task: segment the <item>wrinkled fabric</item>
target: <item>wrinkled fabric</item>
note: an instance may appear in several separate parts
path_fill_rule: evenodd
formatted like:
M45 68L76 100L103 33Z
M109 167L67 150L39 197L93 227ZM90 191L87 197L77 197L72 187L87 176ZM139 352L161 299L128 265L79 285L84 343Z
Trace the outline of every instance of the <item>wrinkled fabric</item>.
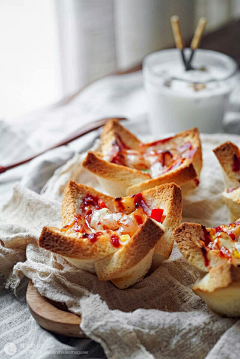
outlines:
M200 358L214 359L219 358L235 358L238 354L238 345L229 345L229 336L237 341L239 333L239 322L234 319L223 318L209 311L203 301L192 292L192 286L198 276L197 272L182 256L175 245L170 259L164 262L158 269L130 288L123 290L118 289L110 282L100 282L95 275L83 271L72 266L62 257L38 247L37 240L44 225L61 226L61 203L64 186L70 178L82 183L89 183L100 190L97 180L80 166L85 154L72 157L66 164L57 169L52 177L46 183L40 195L20 184L15 187L12 196L1 212L0 241L0 273L5 279L7 287L16 291L24 277L30 278L40 294L56 301L65 302L70 311L82 316L81 328L88 337L101 344L108 358ZM183 220L201 223L210 226L229 222L228 208L222 204L221 193L223 187L221 169L211 149L226 140L226 135L203 135L202 139L204 164L199 187L187 196L184 200ZM232 136L231 140L240 145L238 137ZM31 175L37 175L37 170Z

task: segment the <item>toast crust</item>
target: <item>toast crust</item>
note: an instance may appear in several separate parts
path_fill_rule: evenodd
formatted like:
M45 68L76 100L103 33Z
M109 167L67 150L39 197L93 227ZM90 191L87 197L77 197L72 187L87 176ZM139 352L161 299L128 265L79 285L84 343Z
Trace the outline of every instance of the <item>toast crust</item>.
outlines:
M183 255L188 261L191 264L201 272L201 276L193 286L193 291L205 301L210 309L218 314L231 317L240 316L240 267L239 260L232 259L220 244L219 250L215 250L214 247L209 248L207 244L211 230L198 224L188 223L182 223L173 233L179 249ZM223 228L226 232L222 231L226 241L225 233L229 237L228 241L235 243L235 234L239 237L240 227L240 222L231 224L235 232L230 233L229 230L230 226L219 226L214 229L217 234L216 239L218 242L218 234ZM231 255L235 258L235 252ZM236 258L240 258L239 254ZM231 238L234 233L233 239Z
M149 190L141 194L148 211L144 218L144 222L140 223L137 229L127 242L117 248L112 245L111 240L111 233L104 231L98 235L97 240L93 242L89 241L88 237L84 237L73 230L69 232L69 223L72 223L82 204L85 197L90 195L102 200L113 213L120 212L130 214L136 210L136 200L135 196L121 199L121 206L119 199L115 199L111 196L105 195L87 186L70 181L65 189L62 207L62 221L63 229L60 229L52 227L44 227L39 240L39 246L46 249L63 256L78 267L84 269L88 268L92 272L96 272L100 280L112 280L114 284L120 288L124 288L137 282L146 274L152 263L155 249L163 258L168 258L172 250L173 245L172 230L181 221L182 205L181 191L179 187L173 183L160 186ZM148 217L153 208L161 208L164 214L162 224ZM63 228L67 226L67 231Z
M240 268L235 266L231 264L223 264L211 269L210 269L209 273L195 283L193 287L193 291L204 300L207 304L210 310L220 315L230 317L240 317Z
M174 170L166 173L156 178L149 179L148 181L142 182L138 184L128 187L127 191L127 195L131 195L135 193L141 192L154 187L161 185L165 183L169 183L173 182L177 184L177 185L181 187L183 185L188 184L188 182L191 182L191 188L196 188L199 182L194 180L197 178L197 174L195 169L191 161L185 161L183 164Z
M118 120L114 119L110 119L104 126L101 134L102 152L105 156L106 155L111 151L113 141L115 140L117 135L119 135L127 146L133 149L137 148L140 142L140 141L134 134L129 131L123 126L122 126Z
M184 188L183 195L187 194L190 190L196 188L199 182L199 178L202 166L202 155L201 144L198 129L196 128L182 132L168 139L157 141L151 144L143 144L129 131L122 126L117 120L110 120L104 127L101 137L102 143L102 153L98 153L90 151L83 162L83 167L93 173L98 179L103 189L113 196L124 196L134 194L159 185L166 183L174 182ZM147 173L143 173L140 169L135 169L119 164L111 163L105 159L111 151L113 144L120 137L124 147L136 150L140 145L142 150L156 143L160 143L162 151L166 151L171 145L175 147L184 143L189 142L193 145L196 150L192 158L186 158L178 167L161 174L157 178L153 178Z
M162 259L159 261L157 267L164 259L168 259L172 251L174 243L174 239L172 233L175 228L180 225L182 216L182 200L181 191L180 187L173 183L169 183L157 187L151 188L147 190L142 193L144 201L145 201L151 211L153 209L157 207L161 207L164 211L165 218L161 224L161 226L164 230L164 234L161 238L156 245L155 250L154 256ZM134 195L131 197L126 197L119 203L119 198L114 200L115 205L117 212L119 209L119 205L122 211L126 213L132 213L134 206Z
M234 158L235 156L239 159L240 153L239 148L234 144L232 142L228 141L215 148L213 151L219 162L221 166L223 171L224 177L225 188L232 188L237 187L240 185L239 181L240 175L240 171L233 171L234 162Z
M66 234L61 232L62 231L55 227L43 227L39 240L39 246L48 250L66 257L85 260L86 259L97 259L102 258L113 253L117 250L115 247L110 244L110 237L108 234L104 234L98 237L98 240L94 243L89 244L86 238L78 238L75 236Z
M105 161L101 153L89 151L87 155L82 164L84 168L85 168L94 174L98 179L102 187L111 195L115 197L120 196L126 196L127 190L129 186L133 186L145 181L148 181L151 177L150 175L141 171L127 167Z
M206 231L208 232L209 230L199 224L187 223L182 223L173 233L174 237L177 243L179 250L188 261L191 264L201 272L207 273L211 267L215 267L223 263L228 263L228 258L220 256L218 250L211 250L204 245L204 239Z
M232 142L228 141L215 148L213 151L217 158L221 166L223 173L223 177L225 189L222 195L222 199L229 209L230 213L231 221L237 220L240 216L240 165L240 151L238 147L234 144Z
M113 200L114 198L108 195L102 193L98 191L91 187L82 184L80 185L73 181L69 181L65 188L61 211L62 217L62 225L63 227L71 222L78 211L77 209L80 205L85 196L90 193L90 194L103 200L111 211L115 211L114 210Z
M147 254L154 248L157 242L164 232L160 227L149 218L148 218L143 226L140 228L138 230L129 242L119 250L115 252L113 256L106 257L102 260L96 263L96 270L99 280L107 280L121 277L124 272L136 266L140 261L144 259Z

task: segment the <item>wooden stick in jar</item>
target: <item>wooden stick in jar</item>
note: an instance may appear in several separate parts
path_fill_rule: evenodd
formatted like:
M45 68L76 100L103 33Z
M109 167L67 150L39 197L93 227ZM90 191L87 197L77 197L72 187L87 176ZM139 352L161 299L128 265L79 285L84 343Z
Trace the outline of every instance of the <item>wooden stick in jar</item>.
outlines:
M175 15L176 16L172 16L170 20L171 20L172 29L176 46L178 49L183 50L184 46L184 44L180 28L179 19L179 17Z
M199 21L195 31L194 34L194 36L191 42L191 44L190 46L192 50L196 50L199 46L201 41L204 30L205 30L206 22L207 21L205 17L201 17Z
M187 63L187 70L189 70L194 69L191 67L191 63L196 49L199 47L206 24L207 21L205 17L201 17L203 18L200 18L197 26L194 33L193 39L192 39L190 47L191 47L191 53L189 59L189 60Z
M184 44L181 32L179 21L179 17L175 15L170 18L173 34L175 42L176 47L181 51L182 60L186 69L187 69L186 61L183 50L184 48Z

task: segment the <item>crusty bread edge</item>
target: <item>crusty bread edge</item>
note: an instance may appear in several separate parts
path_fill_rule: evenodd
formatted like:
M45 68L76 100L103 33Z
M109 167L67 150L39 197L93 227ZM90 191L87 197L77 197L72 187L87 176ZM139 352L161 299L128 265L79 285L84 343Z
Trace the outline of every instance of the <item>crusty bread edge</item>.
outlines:
M186 184L191 181L191 188L193 187L197 187L198 183L198 181L193 181L197 178L197 174L195 169L191 161L189 160L185 160L183 164L177 168L171 171L167 172L156 178L151 179L147 181L145 181L135 185L129 186L127 190L127 195L131 195L136 193L145 191L146 190L166 183L170 183L173 182L180 186Z
M235 317L240 316L240 268L236 267L231 264L227 263L218 266L210 269L208 274L201 278L194 284L193 289L194 293L201 297L207 304L210 310L220 315L230 317Z
M223 172L225 188L231 188L238 187L239 185L239 172L235 172L232 170L233 160L235 154L238 158L240 153L240 152L238 147L233 143L229 141L228 141L213 149L213 151L219 162L221 166Z
M111 151L113 141L115 140L116 134L120 136L122 141L129 147L135 149L139 145L140 141L134 134L129 131L123 126L121 124L117 119L110 119L104 126L101 135L101 146L102 152L105 156L106 155Z

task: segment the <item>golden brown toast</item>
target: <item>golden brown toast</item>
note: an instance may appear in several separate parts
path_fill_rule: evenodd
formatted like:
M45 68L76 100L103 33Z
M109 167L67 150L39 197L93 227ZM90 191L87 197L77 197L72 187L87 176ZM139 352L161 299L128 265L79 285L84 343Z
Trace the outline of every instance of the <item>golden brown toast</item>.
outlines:
M170 256L173 245L172 231L181 221L182 206L181 189L175 184L167 184L135 195L131 197L115 198L101 193L90 187L70 181L66 186L62 206L62 228L44 227L39 240L39 246L65 257L69 262L78 267L97 274L100 280L110 280L120 288L125 288L139 281L148 271L152 264L154 256L160 258L159 263Z
M196 128L182 132L172 137L146 144L142 143L129 131L119 123L116 119L112 119L104 126L101 137L102 147L102 153L90 151L83 162L83 166L95 175L103 189L108 193L114 196L123 196L135 194L162 184L174 182L182 188L182 195L186 194L192 189L196 188L199 183L199 178L202 166L202 157L201 144L198 129Z

